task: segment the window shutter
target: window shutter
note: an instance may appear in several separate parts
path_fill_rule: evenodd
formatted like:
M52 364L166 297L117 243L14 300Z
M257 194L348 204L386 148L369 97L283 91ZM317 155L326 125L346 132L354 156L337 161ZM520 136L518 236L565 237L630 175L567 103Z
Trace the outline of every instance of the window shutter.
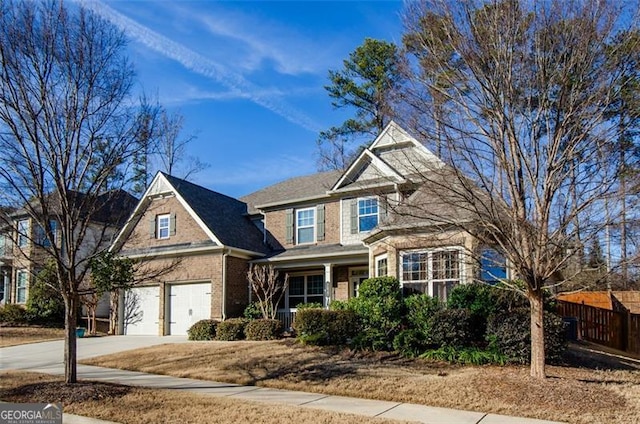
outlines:
M317 206L317 241L323 241L325 238L325 204L321 204Z
M287 209L285 212L286 220L285 224L286 228L286 243L289 244L293 244L294 238L294 223L293 216L294 212L293 209Z
M171 235L175 235L176 233L176 214L174 213L173 212L170 216L170 233Z
M356 199L352 199L350 205L350 213L351 231L350 229L351 234L356 234L359 232L358 221L358 200Z
M156 237L156 219L155 217L151 219L150 220L150 238L152 239Z
M383 222L387 219L388 207L388 202L386 198L387 197L380 197L378 200L378 214L379 216L378 223L379 226L381 222Z

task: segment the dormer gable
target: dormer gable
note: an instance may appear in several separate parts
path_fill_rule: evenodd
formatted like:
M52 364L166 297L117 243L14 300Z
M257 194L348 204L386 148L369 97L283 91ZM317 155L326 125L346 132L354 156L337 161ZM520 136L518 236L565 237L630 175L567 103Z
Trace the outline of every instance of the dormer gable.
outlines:
M359 154L328 193L338 193L371 189L392 185L403 184L414 180L419 180L418 176L429 169L440 168L444 163L392 120L372 143Z

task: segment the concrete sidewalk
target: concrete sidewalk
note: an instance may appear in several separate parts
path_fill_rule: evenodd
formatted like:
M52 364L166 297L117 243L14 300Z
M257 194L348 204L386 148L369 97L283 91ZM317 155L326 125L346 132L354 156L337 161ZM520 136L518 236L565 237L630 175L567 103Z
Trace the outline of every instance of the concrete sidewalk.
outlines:
M244 386L234 384L174 377L83 365L78 365L78 376L82 379L156 389L180 390L181 393L187 392L224 397L245 401L289 405L359 415L434 424L553 424L554 422L470 411L466 411L413 404L346 397L314 393ZM51 366L32 369L30 371L63 375L63 368L59 366Z
M83 365L78 365L78 378L83 379L156 389L177 390L214 396L227 397L238 400L287 405L367 416L434 424L551 424L554 422L469 411L464 411L413 404L336 396L305 392L282 390L166 376ZM3 369L20 369L57 375L64 375L62 341L54 341L4 348L0 348L0 363ZM154 337L112 336L93 339L80 339L78 346L78 360L86 358L159 344L186 342L186 337ZM76 416L65 415L65 423L78 424L98 424L107 422Z

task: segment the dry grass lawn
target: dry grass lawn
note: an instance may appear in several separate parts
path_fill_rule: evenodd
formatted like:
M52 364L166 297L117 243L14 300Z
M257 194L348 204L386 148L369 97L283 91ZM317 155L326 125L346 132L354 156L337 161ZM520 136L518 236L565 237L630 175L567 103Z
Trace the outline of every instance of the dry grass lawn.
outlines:
M0 347L5 347L31 343L45 341L60 339L64 338L64 330L57 328L33 327L0 327Z
M391 354L362 353L344 350L300 346L291 340L268 342L194 342L186 344L163 345L96 358L83 362L88 364L168 375L242 384L429 405L577 423L640 423L640 369L615 364L617 369L603 369L612 365L579 353L573 353L568 363L581 365L553 366L548 368L549 379L539 381L530 378L528 367L464 367L420 360L407 360Z
M65 413L77 414L126 424L175 423L185 424L192 423L202 424L213 423L253 423L276 424L292 422L304 424L308 423L347 424L355 422L366 424L403 423L396 421L372 418L287 406L265 404L197 394L181 393L176 391L135 388L111 384L82 381L76 385L65 385L60 377L43 374L23 372L3 372L0 377L3 383L0 392L0 400L12 402L61 402Z

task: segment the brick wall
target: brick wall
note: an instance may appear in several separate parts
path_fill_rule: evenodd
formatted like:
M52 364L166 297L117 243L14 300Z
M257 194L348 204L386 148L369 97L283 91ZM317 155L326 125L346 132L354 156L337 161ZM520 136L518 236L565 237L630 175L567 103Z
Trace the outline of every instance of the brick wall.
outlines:
M334 287L334 299L343 301L349 299L349 294L348 267L346 266L340 266L334 268L334 273L333 277L337 287Z
M231 256L227 256L226 261L226 279L227 283L226 290L226 297L227 301L226 308L226 317L237 317L242 316L245 309L249 301L249 284L246 276L248 269L248 260Z
M209 238L201 227L175 197L153 199L130 235L127 239L122 249L124 251L131 249L162 246L184 243L195 243L209 241ZM175 234L171 235L168 239L159 240L152 234L151 229L157 215L176 213L176 227Z

